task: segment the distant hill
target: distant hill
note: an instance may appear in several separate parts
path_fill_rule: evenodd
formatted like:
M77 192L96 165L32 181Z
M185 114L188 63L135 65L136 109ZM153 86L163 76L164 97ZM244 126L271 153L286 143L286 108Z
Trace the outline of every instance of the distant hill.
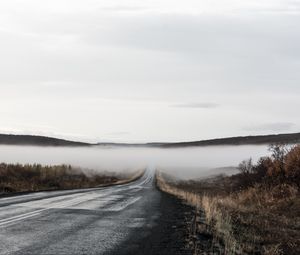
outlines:
M282 143L292 144L293 143L300 143L300 133L293 133L291 134L265 135L257 136L232 137L207 140L186 142L164 143L108 143L101 143L93 144L81 142L72 141L61 139L49 137L40 136L24 135L14 135L0 134L0 144L13 145L27 145L50 146L104 146L127 147L145 147L168 148L203 146L232 145L257 145L261 144Z
M206 140L186 142L154 143L140 143L142 144L134 143L136 144L128 143L99 143L96 145L102 146L106 146L129 147L150 147L169 148L184 147L203 146L207 146L230 145L258 145L262 144L281 143L291 144L296 143L300 143L300 133L294 133L290 134L267 135L255 136L250 136L236 137L222 138Z
M257 145L261 144L282 143L291 144L300 142L300 133L293 133L291 134L266 135L256 136L252 136L234 137L214 139L209 140L195 141L187 142L167 143L160 146L164 147L182 147L197 146L230 145Z
M11 145L28 145L49 146L90 146L91 144L80 142L69 141L67 140L49 137L40 136L24 135L14 135L0 134L0 144Z

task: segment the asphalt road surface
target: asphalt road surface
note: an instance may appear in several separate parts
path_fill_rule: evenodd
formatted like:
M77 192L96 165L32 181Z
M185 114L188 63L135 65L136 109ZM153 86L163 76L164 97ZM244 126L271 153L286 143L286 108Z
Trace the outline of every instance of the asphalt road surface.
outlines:
M145 243L159 222L162 215L160 208L162 195L154 186L154 169L147 169L143 177L136 181L128 184L103 188L67 191L40 192L17 196L0 198L0 254L102 254L137 254L139 250L141 254L152 253L153 246L150 241L150 247L140 244Z

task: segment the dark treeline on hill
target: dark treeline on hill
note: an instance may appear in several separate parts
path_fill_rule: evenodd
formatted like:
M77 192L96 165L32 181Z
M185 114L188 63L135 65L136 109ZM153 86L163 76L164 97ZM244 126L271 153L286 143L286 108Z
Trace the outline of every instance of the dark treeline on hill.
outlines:
M266 135L256 136L247 136L237 137L221 138L205 140L198 141L182 142L172 142L166 143L162 142L152 143L139 144L125 143L99 143L96 145L107 146L133 147L147 147L170 148L174 148L200 146L207 146L230 145L253 145L274 144L278 143L285 144L295 144L300 142L300 133L293 133L289 134Z
M230 145L249 145L272 144L278 143L285 144L295 144L300 142L300 133L293 133L289 134L266 135L256 136L251 136L235 137L223 138L207 140L199 141L185 142L171 143L167 143L160 146L164 147L177 147L200 146L207 146Z
M251 136L235 137L212 139L208 140L185 142L174 142L166 143L162 142L154 143L101 143L93 144L82 142L72 141L61 139L49 137L40 136L24 135L14 135L0 134L0 144L11 145L27 145L50 146L98 146L108 146L131 147L146 147L169 148L174 148L198 146L207 146L230 145L255 145L276 143L289 144L295 144L300 142L300 133L292 133L290 134L264 135L258 136Z
M0 144L11 145L28 145L49 146L87 146L91 145L91 144L80 142L70 141L62 139L41 136L23 135L14 135L0 134Z

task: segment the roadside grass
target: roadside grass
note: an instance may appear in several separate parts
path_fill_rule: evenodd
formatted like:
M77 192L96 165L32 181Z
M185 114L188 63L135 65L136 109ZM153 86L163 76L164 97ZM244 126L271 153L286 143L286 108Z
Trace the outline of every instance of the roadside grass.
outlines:
M123 173L101 172L90 170L85 170L80 168L76 168L69 165L59 165L45 166L38 164L24 164L26 165L18 164L10 164L0 163L0 194L5 194L15 192L27 192L47 190L73 189L82 188L89 188L110 185L122 184L136 180L142 175L144 171L139 171Z
M300 169L300 146L289 149L283 147L279 148L282 153L280 157L273 154L271 158L264 158L255 165L248 161L243 162L240 166L241 173L233 176L219 176L197 181L183 181L177 180L173 177L161 172L156 173L157 186L163 191L181 198L196 209L198 217L204 214L205 222L196 221L197 234L209 233L213 235L215 239L223 243L224 247L224 254L263 254L267 255L292 254L300 254L300 209L299 174L296 169ZM195 254L201 254L196 249ZM285 174L288 167L289 173ZM293 173L292 177L288 174Z

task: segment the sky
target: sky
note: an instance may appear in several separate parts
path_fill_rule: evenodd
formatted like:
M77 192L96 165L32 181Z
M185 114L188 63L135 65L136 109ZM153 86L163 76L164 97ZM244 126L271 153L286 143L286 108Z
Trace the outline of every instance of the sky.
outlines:
M45 135L91 142L111 141L117 142L189 141L232 136L300 132L300 0L184 0L50 0L0 0L0 133Z

